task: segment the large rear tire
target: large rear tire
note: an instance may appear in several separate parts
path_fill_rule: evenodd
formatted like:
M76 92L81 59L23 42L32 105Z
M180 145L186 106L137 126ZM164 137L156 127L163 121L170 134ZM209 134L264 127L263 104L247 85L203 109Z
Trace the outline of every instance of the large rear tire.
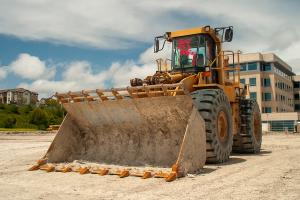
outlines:
M194 103L197 107L200 114L203 118L205 122L206 132L206 150L207 154L206 163L220 163L224 162L228 160L232 149L233 138L232 129L232 121L231 106L227 97L223 91L219 89L203 89L191 93Z
M262 133L261 116L258 104L255 100L248 99L244 99L240 101L240 116L241 122L240 133L234 136L234 140L233 149L234 152L243 153L259 153L261 148L262 138Z

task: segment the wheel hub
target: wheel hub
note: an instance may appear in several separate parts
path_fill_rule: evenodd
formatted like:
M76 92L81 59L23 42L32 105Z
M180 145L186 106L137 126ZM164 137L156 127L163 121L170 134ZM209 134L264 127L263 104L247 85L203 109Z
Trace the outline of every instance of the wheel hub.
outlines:
M218 115L217 124L218 128L217 131L218 129L217 135L218 133L218 137L222 143L225 143L227 141L228 135L228 123L226 115L224 111L220 111Z

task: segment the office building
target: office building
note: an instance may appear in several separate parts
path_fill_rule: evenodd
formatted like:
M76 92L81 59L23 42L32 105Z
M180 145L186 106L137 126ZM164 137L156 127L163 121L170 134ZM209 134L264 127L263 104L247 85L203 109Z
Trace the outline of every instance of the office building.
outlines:
M295 126L299 119L299 114L294 110L300 111L300 77L296 76L291 67L276 55L272 53L249 53L249 54L240 54L240 79L242 83L249 85L250 94L250 98L256 99L260 108L262 115L263 127L268 130L275 131L282 131L286 130L293 131ZM297 80L295 83L293 79Z

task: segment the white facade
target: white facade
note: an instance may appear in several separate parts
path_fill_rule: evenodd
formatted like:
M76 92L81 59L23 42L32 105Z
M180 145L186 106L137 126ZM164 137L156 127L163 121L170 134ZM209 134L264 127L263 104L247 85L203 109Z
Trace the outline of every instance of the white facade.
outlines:
M7 94L7 102L5 103L10 104L12 100L12 93L10 90Z

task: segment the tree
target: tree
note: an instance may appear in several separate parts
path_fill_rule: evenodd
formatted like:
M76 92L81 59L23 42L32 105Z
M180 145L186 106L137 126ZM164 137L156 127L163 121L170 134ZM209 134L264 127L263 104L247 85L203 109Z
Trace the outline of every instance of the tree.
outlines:
M7 117L4 121L4 128L13 128L15 126L16 122L16 118L14 117Z
M13 104L12 104L10 105L9 106L9 110L10 112L15 114L19 114L19 111L17 106Z
M54 99L47 99L45 103L47 105L45 106L52 107L58 107L61 105Z
M34 108L30 105L27 105L25 108L24 113L25 111L25 115L26 114L30 113L33 109Z
M39 129L44 130L48 127L49 123L48 116L47 114L43 109L39 108L35 108L32 113L30 119L30 123L37 125Z

